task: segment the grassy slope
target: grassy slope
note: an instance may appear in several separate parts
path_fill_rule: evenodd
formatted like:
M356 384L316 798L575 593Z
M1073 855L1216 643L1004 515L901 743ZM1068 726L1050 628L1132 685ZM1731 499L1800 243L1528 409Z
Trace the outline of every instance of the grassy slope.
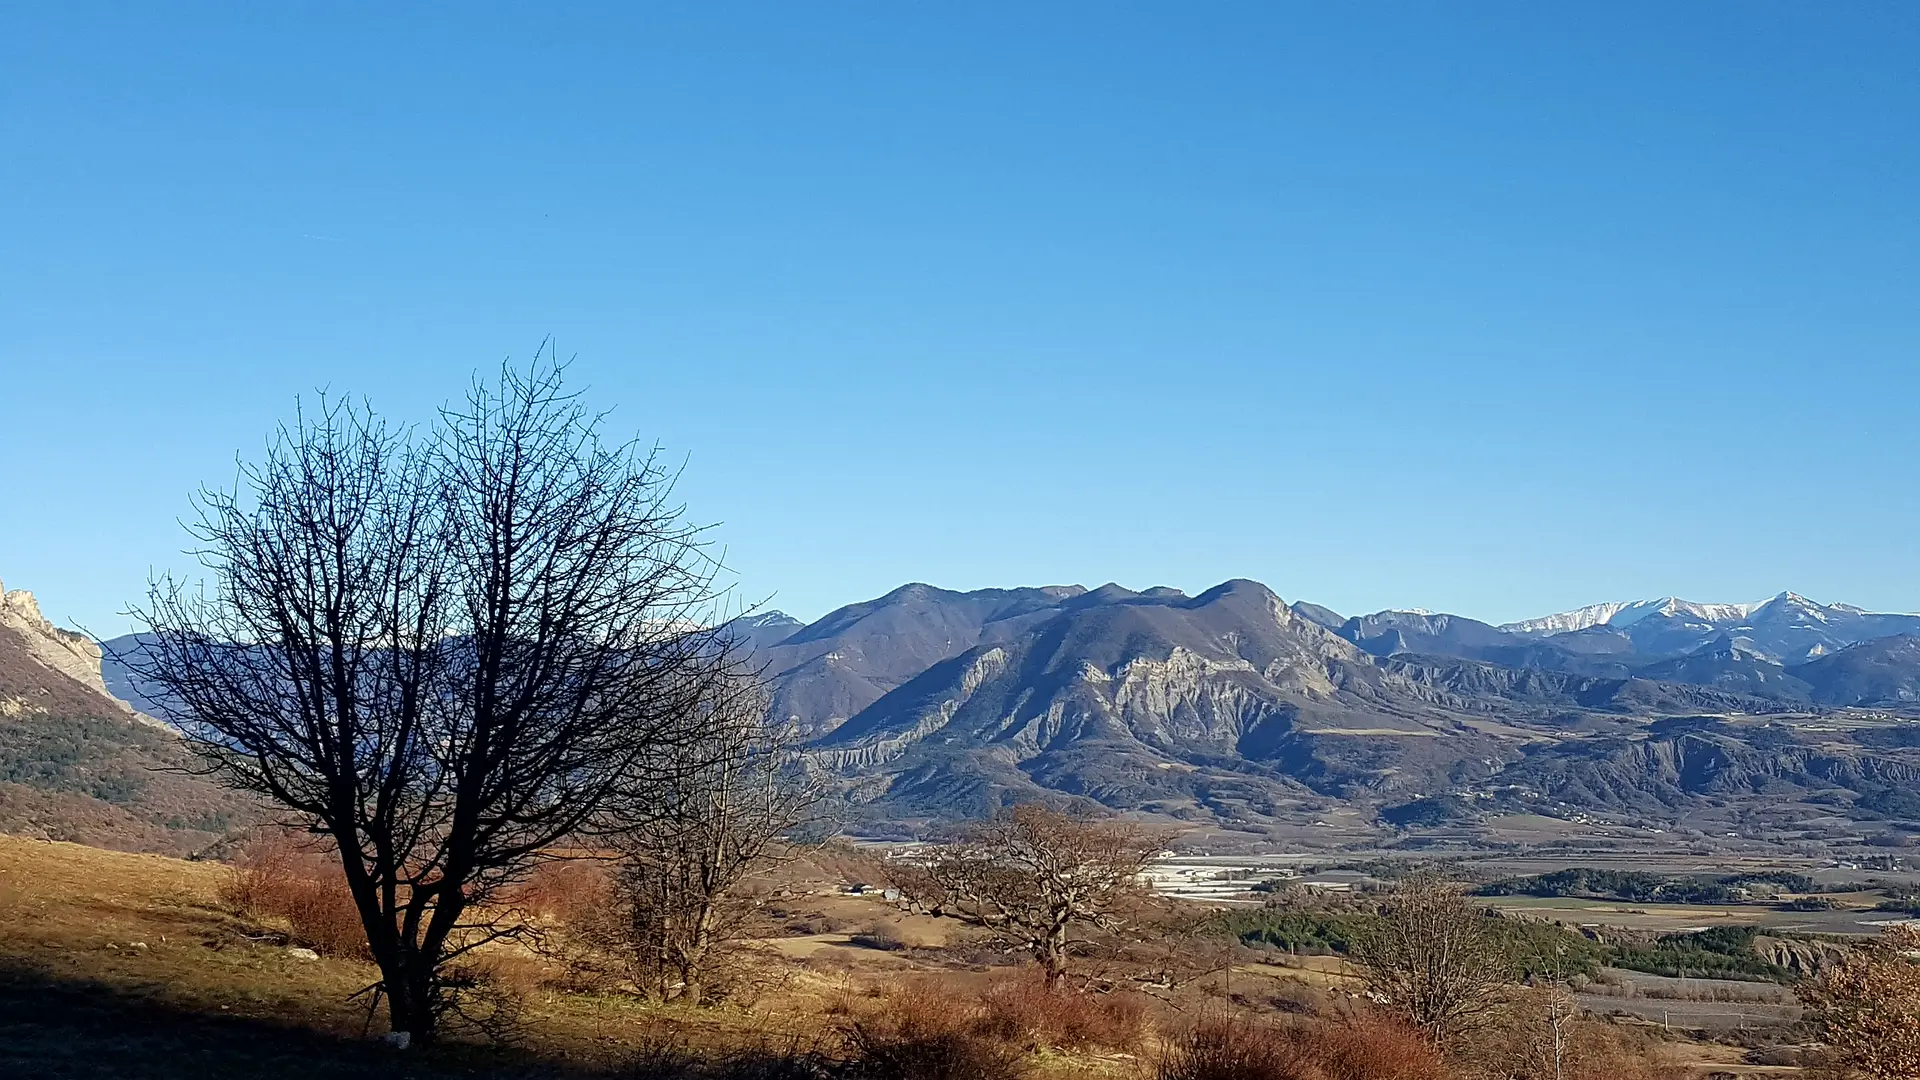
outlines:
M277 1080L317 1080L374 1074L391 1077L604 1075L623 1068L648 1046L731 1047L808 1042L830 1029L835 1003L894 982L913 962L901 956L822 942L807 955L778 962L771 989L750 1006L695 1010L536 990L528 999L526 1042L512 1050L456 1045L425 1054L398 1055L365 1041L366 1010L346 999L376 978L370 965L339 960L302 961L222 909L216 898L226 867L0 835L0 1077L181 1078L272 1076ZM850 905L884 918L889 908L853 897L825 896L828 905L864 925ZM1109 1071L1100 1062L1054 1062L1041 1071L1094 1077Z

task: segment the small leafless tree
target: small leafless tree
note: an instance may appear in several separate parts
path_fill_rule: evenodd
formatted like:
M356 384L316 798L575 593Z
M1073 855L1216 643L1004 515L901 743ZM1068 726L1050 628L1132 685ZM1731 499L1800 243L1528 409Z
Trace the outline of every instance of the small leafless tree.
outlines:
M734 666L712 618L714 564L672 497L673 476L645 446L603 443L600 420L562 389L562 367L538 361L526 374L509 368L423 430L389 428L365 406L330 398L279 431L260 463L243 466L232 490L203 490L192 530L211 584L193 590L170 578L158 580L141 615L152 631L126 661L153 690L151 696L226 783L271 799L300 825L332 837L378 968L394 1031L426 1043L453 1000L444 972L463 953L506 931L484 917L486 900L558 842L591 833L713 744L703 703Z
M1356 941L1352 954L1362 973L1369 997L1437 1041L1444 1041L1468 1027L1500 1004L1502 991L1512 979L1512 963L1486 916L1474 910L1457 887L1424 872L1402 882L1384 903L1377 926Z
M674 751L641 815L625 823L613 841L618 854L613 887L620 905L621 946L630 956L639 979L661 997L701 1002L709 990L713 965L721 952L754 929L759 909L744 892L751 879L793 857L813 838L797 835L803 831L818 833L825 822L823 789L803 768L791 727L769 721L767 696L755 681L740 679L716 685L714 697L704 704L716 741L687 758Z
M947 916L983 929L1030 954L1043 968L1048 989L1057 989L1067 972L1075 928L1119 929L1130 903L1139 897L1142 870L1168 839L1163 833L1122 821L1076 817L1037 804L1018 805L964 831L955 842L934 847L921 857L900 860L892 877L908 899L931 914Z

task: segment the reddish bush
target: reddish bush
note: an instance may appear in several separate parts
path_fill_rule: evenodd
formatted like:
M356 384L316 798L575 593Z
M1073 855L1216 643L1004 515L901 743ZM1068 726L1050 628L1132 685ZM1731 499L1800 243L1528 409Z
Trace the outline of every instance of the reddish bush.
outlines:
M569 925L604 921L613 906L611 878L604 863L582 858L541 863L525 880L503 893L500 900L536 921Z
M1026 1073L1022 1049L979 1032L980 1007L954 1000L925 985L911 985L890 997L882 1007L846 1022L842 1027L853 1075L866 1080L1017 1080Z
M1157 1070L1158 1080L1445 1080L1450 1074L1432 1046L1401 1027L1378 1023L1318 1021L1285 1026L1218 1021L1202 1022L1174 1041L1164 1055Z
M1288 1029L1296 1042L1302 1044L1329 1080L1440 1080L1449 1074L1435 1048L1411 1030L1394 1023L1358 1021L1322 1023Z
M1139 996L1132 993L1086 994L1048 990L1038 973L1019 979L995 983L983 994L976 1024L977 1032L1027 1047L1072 1050L1096 1048L1123 1050L1138 1049L1146 1027L1146 1006Z
M325 847L291 832L261 832L241 851L231 876L218 893L222 904L246 918L284 922L292 942L328 956L365 959L370 956L359 913L332 853Z

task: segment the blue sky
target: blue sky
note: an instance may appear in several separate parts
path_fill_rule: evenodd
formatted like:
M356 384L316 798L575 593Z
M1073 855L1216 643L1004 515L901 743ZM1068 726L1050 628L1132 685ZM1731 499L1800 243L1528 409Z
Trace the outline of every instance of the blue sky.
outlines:
M429 5L59 3L10 4L0 40L0 578L36 590L54 618L113 633L152 569L182 565L179 519L196 484L219 481L316 385L364 393L397 418L423 418L470 376L553 336L614 423L688 457L682 490L695 518L717 522L742 594L807 617L916 579L950 587L1069 582L1201 587L1238 575L1350 612L1416 605L1500 621L1617 597L1749 599L1784 589L1878 608L1920 610L1914 555L1920 281L1920 6L1907 3L1024 5L779 4Z

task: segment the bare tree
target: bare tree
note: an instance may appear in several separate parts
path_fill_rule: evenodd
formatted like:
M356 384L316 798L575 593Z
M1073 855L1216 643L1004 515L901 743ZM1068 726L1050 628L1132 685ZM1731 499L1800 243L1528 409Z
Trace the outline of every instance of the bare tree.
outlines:
M1361 968L1369 997L1440 1042L1462 1031L1500 1003L1502 989L1512 980L1512 964L1486 916L1472 909L1459 889L1431 874L1419 874L1403 882L1384 903L1378 925L1354 943L1353 958Z
M410 1041L429 1042L452 997L443 973L453 959L503 932L479 914L490 894L525 872L548 846L593 830L709 743L701 705L732 665L719 631L698 629L714 598L714 565L672 496L673 476L646 447L602 442L600 421L562 389L562 367L537 360L527 374L505 368L496 386L479 383L425 431L389 429L367 406L332 399L280 429L259 464L244 465L232 490L203 490L191 528L211 584L190 590L172 577L158 580L141 615L152 631L128 662L220 779L274 801L300 825L332 837L380 973L394 1031Z
M767 697L757 682L742 679L716 685L714 698L705 704L718 748L702 747L691 757L674 752L642 816L624 823L614 842L619 858L614 878L623 946L634 962L637 977L661 997L702 1002L717 954L752 929L758 909L743 892L750 879L793 857L806 841L795 833L823 823L824 798L820 785L803 771L792 729L769 721Z
M901 860L893 875L904 895L931 914L948 916L989 931L1006 942L1029 952L1044 968L1047 987L1056 989L1068 970L1069 957L1078 942L1070 935L1076 927L1118 930L1129 902L1139 896L1141 871L1168 839L1165 834L1123 821L1078 818L1037 804L1018 805L964 831L955 842L930 849L922 858Z

